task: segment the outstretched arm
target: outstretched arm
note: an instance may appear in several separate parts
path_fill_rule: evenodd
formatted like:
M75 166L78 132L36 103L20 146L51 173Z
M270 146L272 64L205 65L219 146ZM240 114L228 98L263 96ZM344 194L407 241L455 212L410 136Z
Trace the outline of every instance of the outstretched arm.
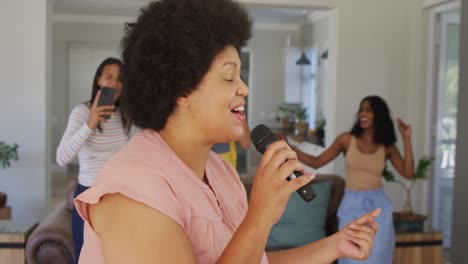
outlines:
M299 160L305 164L315 169L317 169L327 164L336 158L345 148L344 147L349 140L349 133L343 133L335 139L332 145L328 148L321 154L318 157L307 154L294 147L291 148L296 152Z

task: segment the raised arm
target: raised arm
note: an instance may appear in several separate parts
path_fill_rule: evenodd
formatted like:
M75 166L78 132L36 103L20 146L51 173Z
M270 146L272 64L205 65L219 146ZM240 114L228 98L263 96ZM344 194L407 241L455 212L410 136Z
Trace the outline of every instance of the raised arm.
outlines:
M96 106L100 95L100 91L98 91L97 95L90 109L83 104L75 107L70 115L67 126L56 153L56 160L58 165L63 166L72 161L93 131L98 126L99 122L107 122L107 119L103 118L104 115L111 115L113 112L114 106Z
M88 127L87 123L89 111L85 105L79 105L73 109L70 115L67 126L56 152L56 160L58 165L64 166L70 162L77 154L92 132L92 130Z
M407 179L411 179L414 175L414 161L411 140L411 126L405 123L398 117L397 123L403 139L404 149L404 157L401 156L399 151L397 147L393 144L389 149L389 159L391 160L392 164L399 173L401 175Z
M321 154L318 157L307 154L294 147L293 146L293 150L296 151L299 160L305 164L315 169L317 169L327 164L336 158L341 152L345 150L345 146L349 143L349 133L343 133L335 139L332 145L328 148Z

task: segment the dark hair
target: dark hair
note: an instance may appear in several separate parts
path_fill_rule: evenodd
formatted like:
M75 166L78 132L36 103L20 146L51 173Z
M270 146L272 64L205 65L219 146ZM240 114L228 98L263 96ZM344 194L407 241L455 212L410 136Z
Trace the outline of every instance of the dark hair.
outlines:
M145 8L140 10L140 14L135 23L126 24L125 35L121 42L122 56L124 62L123 73L122 107L124 111L134 124L141 128L148 128L158 131L164 128L168 118L172 114L176 107L177 98L189 95L197 86L208 71L215 56L228 45L232 45L240 52L241 47L245 46L251 35L251 22L246 11L239 3L229 0L163 0L150 2Z
M98 81L102 74L104 69L107 65L118 65L121 71L122 67L122 61L116 58L109 57L102 61L98 67L95 73L93 80L91 97L89 101L85 102L85 104L89 107L91 106L95 99L100 88ZM123 115L121 115L122 125L127 134L129 133L131 125L127 118ZM120 97L115 103L115 107L118 108L120 105ZM98 125L98 129L102 134L102 129L100 123Z
M364 101L368 101L371 109L374 114L374 118L373 122L374 126L374 130L373 141L378 144L382 144L387 147L393 145L396 141L396 136L394 127L393 123L387 103L379 96L366 96L360 103L360 110ZM361 136L364 131L360 125L358 114L360 114L358 110L357 119L350 132L353 135L357 137Z

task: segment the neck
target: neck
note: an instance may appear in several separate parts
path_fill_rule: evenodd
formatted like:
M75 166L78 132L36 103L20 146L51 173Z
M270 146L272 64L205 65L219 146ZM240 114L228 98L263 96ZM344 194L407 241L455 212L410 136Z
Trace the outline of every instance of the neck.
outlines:
M195 174L199 179L205 182L205 168L211 147L211 145L204 143L203 139L194 132L193 127L188 127L182 123L169 119L163 130L159 131L160 135L176 154Z
M374 130L375 129L365 129L362 135L361 134L362 139L366 142L373 142Z

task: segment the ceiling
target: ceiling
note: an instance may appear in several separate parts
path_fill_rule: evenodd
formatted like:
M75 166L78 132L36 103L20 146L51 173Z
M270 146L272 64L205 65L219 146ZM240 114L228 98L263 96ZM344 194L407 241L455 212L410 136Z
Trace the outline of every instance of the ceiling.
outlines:
M105 16L136 17L138 13L139 8L145 5L150 0L52 0L53 6L53 14L60 14L83 15ZM253 18L256 23L277 23L296 24L303 23L306 14L310 16L320 11L314 9L294 8L278 7L256 6L248 6L249 13Z

